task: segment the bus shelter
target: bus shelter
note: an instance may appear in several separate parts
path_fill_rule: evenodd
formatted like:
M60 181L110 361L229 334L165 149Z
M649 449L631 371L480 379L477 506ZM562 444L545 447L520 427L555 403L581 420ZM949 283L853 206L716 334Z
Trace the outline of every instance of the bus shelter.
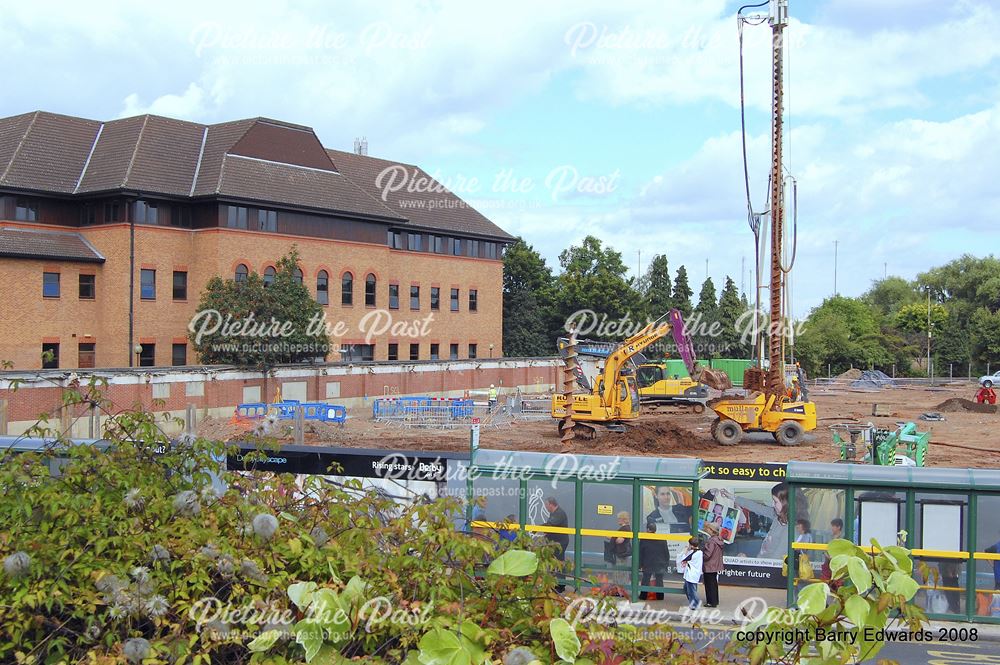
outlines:
M634 600L643 592L683 594L683 582L673 569L677 553L695 532L699 481L703 476L700 459L681 459L559 454L481 449L473 447L466 490L470 498L469 524L475 532L493 534L521 530L561 544L567 584L580 591L595 587L619 586ZM668 566L663 587L655 585L655 578L644 582L639 563L642 546L657 541L667 544ZM615 548L613 543L623 537L629 546Z
M1000 621L1000 470L835 464L791 461L787 467L788 496L785 517L789 531L788 560L797 563L789 568L787 599L790 607L794 601L796 587L811 582L801 574L811 568L815 577L820 577L828 542L837 536L871 548L873 538L882 546L899 544L911 550L915 577L921 587L914 600L932 618L996 623ZM802 567L803 556L811 563L811 567Z

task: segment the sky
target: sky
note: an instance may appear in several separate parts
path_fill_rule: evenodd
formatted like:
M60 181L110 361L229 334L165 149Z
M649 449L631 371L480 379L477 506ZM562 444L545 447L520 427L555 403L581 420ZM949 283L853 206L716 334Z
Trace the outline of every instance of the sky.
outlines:
M737 3L721 0L571 1L486 3L444 0L333 2L16 3L2 0L0 40L6 47L0 117L39 109L98 119L153 113L207 123L260 115L311 126L327 147L351 150L356 137L366 137L371 155L420 165L507 231L531 243L556 270L560 251L591 233L620 252L633 273L664 253L673 269L686 265L695 293L707 274L720 288L726 276L752 291L753 235L749 229L741 147ZM966 253L983 256L1000 249L1000 39L1000 4L986 0L791 0L786 45L785 171L797 182L797 251L792 273L792 315L802 316L835 291L858 296L885 274L909 277ZM749 181L754 210L765 210L770 156L770 30L766 24L742 29Z

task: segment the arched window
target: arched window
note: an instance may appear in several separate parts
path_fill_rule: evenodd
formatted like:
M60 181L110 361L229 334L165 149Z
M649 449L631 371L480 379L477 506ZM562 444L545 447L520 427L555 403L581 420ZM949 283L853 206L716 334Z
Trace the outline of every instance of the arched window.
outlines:
M350 272L343 274L342 281L342 305L353 305L353 276Z
M240 264L236 267L235 274L235 281L238 283L244 282L247 280L249 271L245 264Z
M318 273L317 280L317 300L321 305L329 305L329 277L327 271L322 270Z
M299 268L295 268L293 272L293 280L298 284L303 284L304 276L302 270Z
M371 307L376 306L376 288L377 284L375 275L370 273L366 276L365 285L365 305Z
M274 267L268 266L265 270L263 276L263 280L265 287L271 284L275 281L276 272Z

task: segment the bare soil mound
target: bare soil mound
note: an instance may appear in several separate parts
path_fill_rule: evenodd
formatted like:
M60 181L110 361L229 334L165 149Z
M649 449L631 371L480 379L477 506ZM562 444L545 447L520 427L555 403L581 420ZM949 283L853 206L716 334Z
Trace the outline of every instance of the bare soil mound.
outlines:
M674 453L691 454L706 446L700 439L699 435L692 431L669 421L654 421L652 422L642 422L632 426L623 434L608 433L600 440L601 448L608 451L602 454L643 455L656 455L668 452Z
M863 374L862 370L856 368L852 368L835 377L839 380L855 381L861 378Z
M941 412L948 412L952 413L961 412L986 413L992 414L997 413L997 405L985 404L980 404L969 399L955 397L946 400L935 406L934 409Z

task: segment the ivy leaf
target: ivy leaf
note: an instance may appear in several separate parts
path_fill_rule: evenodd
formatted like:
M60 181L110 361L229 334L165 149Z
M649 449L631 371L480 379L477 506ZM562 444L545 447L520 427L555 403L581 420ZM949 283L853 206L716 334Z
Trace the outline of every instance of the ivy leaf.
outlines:
M822 582L811 584L803 588L798 595L798 606L803 613L813 616L817 615L825 609L829 588L827 584Z
M356 604L357 601L362 598L366 592L367 585L359 576L355 575L350 579L341 593L341 597L345 603L345 609Z
M536 553L523 550L509 550L493 561L489 566L487 570L488 574L522 577L532 574L537 570L538 560Z
M861 628L866 624L870 610L869 603L866 599L857 595L849 597L844 606L844 613L856 627Z
M555 618L550 621L549 629L555 648L557 654L562 660L573 663L581 650L581 643L574 629L568 621L562 618Z
M290 599L300 610L305 610L311 602L313 593L317 587L316 582L301 582L293 584L289 586L287 592Z
M418 658L425 665L472 665L473 660L471 652L455 633L441 628L436 628L423 635L418 644L420 651Z
M315 621L311 620L304 620L297 623L293 630L296 636L296 642L305 648L305 660L309 664L319 652L324 642L323 637L324 631L322 625Z
M269 630L261 633L248 644L248 649L252 652L265 652L272 648L281 635L282 631L276 630Z
M851 581L860 594L866 592L872 587L872 574L865 562L858 557L853 557L848 560L847 565Z
M892 594L902 595L906 601L911 600L918 590L920 585L911 577L899 571L895 571L889 576L886 586L888 592Z

